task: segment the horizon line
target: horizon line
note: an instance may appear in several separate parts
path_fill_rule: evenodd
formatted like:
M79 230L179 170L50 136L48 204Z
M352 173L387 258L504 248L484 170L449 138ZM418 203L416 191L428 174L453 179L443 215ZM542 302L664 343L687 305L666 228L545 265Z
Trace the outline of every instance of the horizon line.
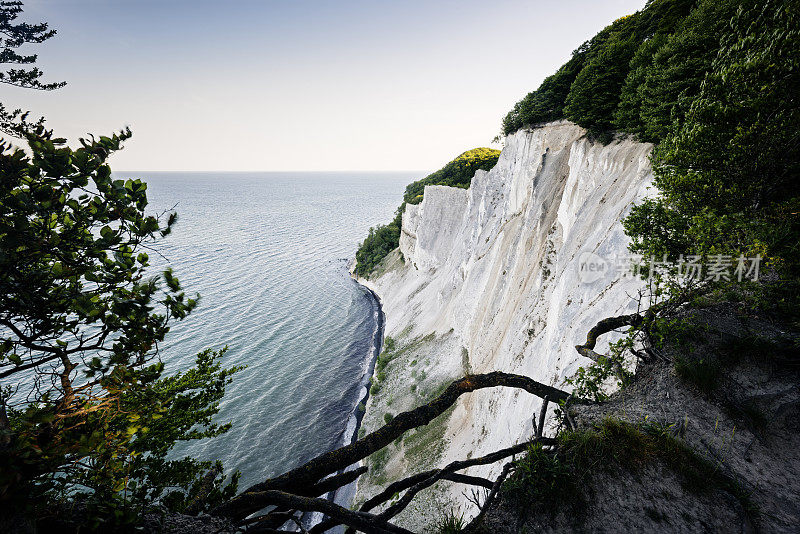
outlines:
M337 169L325 170L160 170L156 169L140 170L133 170L123 169L121 170L113 170L112 173L116 172L133 173L162 172L162 173L171 172L178 173L182 172L186 173L190 172L195 173L264 173L268 172L273 173L301 173L322 172L331 173L335 172L358 173L385 172L394 172L398 173L413 172L425 172L429 173L434 171L419 169L412 169L390 170L381 169L359 170L345 169L341 170Z

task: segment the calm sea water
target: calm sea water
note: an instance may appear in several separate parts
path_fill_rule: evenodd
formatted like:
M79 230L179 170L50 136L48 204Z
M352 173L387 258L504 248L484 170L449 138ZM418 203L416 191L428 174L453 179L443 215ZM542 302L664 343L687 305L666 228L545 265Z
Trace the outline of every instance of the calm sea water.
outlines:
M352 437L355 407L364 391L363 380L370 359L378 310L371 296L348 276L347 265L370 226L389 221L401 200L404 185L420 177L417 173L146 173L116 173L120 178L137 177L147 182L151 209L157 211L174 207L180 216L175 230L158 247L167 260L150 255L160 268L169 263L188 292L201 294L200 306L187 319L174 325L160 353L169 370L184 369L193 364L195 354L206 348L230 347L224 363L248 367L236 375L221 405L219 421L231 421L234 427L224 436L183 447L181 451L207 459L223 459L226 471L241 470L241 489L303 463L318 454L344 444Z

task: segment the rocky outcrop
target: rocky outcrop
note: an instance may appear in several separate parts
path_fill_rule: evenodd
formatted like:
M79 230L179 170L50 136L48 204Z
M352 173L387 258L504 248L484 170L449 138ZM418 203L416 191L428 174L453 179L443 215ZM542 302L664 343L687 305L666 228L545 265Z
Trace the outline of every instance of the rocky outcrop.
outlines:
M642 452L633 441L605 431L606 446L627 457L626 462L596 462L586 475L573 503L566 499L532 500L511 490L501 492L499 500L488 511L478 532L496 534L515 534L519 532L675 532L775 533L796 532L800 517L800 341L797 325L772 310L760 310L729 299L730 295L718 295L670 314L668 321L682 326L666 337L654 356L639 363L633 381L604 403L572 407L570 416L581 434L612 424L639 429L660 442L657 451Z
M428 185L422 204L405 207L399 251L387 257L374 279L359 281L374 290L381 300L386 317L386 335L395 341L396 349L388 356L379 391L371 397L363 423L367 432L383 423L385 413L395 413L421 403L444 382L468 372L480 373L497 370L521 374L564 388L563 380L588 363L573 349L599 319L635 310L641 281L625 274L627 241L620 222L633 204L645 196L652 178L649 162L650 145L621 139L604 146L587 138L582 128L564 121L509 136L496 166L489 172L477 171L468 190ZM380 458L379 473L359 481L357 502L372 493L373 486L427 466L479 455L516 443L532 434L531 414L538 412L539 400L523 393L489 389L462 399L443 420L398 442ZM468 514L470 505L461 494L463 487L447 487L400 517L410 528L431 524L433 509L445 502ZM489 468L476 469L474 474L497 475Z

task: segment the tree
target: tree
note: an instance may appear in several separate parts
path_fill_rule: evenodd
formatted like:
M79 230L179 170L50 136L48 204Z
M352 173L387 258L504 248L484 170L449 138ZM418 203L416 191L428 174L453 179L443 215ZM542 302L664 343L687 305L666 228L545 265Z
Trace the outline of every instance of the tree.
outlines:
M653 54L664 41L665 37L674 31L694 6L695 0L649 0L642 11L616 20L574 51L571 58L554 74L545 79L539 88L517 103L503 120L502 133L508 135L525 126L532 126L566 118L586 128L602 139L609 139L613 125L628 132L641 133L639 114L641 97L636 93L644 79L644 69L650 64Z
M564 112L567 118L596 134L604 133L611 130L613 116L619 103L621 89L627 75L630 61L639 45L636 35L629 32L621 23L622 28L616 31L609 40L587 64L575 78L565 103Z
M23 11L23 3L19 1L0 1L0 65L33 65L37 59L37 54L20 54L17 50L25 44L39 44L51 38L56 34L56 30L50 30L47 23L31 24L14 22ZM57 89L64 86L67 82L41 82L43 72L36 67L11 67L0 70L0 83L18 87L47 91ZM27 113L23 114L20 109L8 110L0 103L0 130L10 135L19 135L21 129L29 129L33 126L27 122ZM39 124L44 120L40 119Z
M666 136L673 122L682 120L688 111L688 106L700 91L700 86L720 48L719 37L726 33L729 21L740 4L738 0L707 0L700 3L680 24L674 34L661 33L642 44L631 62L631 70L626 79L614 124L618 129L635 134L644 141L658 142Z
M761 254L771 266L796 280L800 269L800 251L797 240L800 229L797 214L800 209L800 102L800 4L796 1L769 0L762 2L742 1L721 35L719 51L696 96L690 103L685 117L672 125L670 132L654 151L655 184L660 190L659 197L634 208L624 223L634 252L661 257L664 253L676 258L681 254Z
M404 202L396 211L394 220L386 225L380 225L369 229L368 235L361 244L356 254L356 265L354 271L357 276L368 277L385 256L399 246L399 241L401 230L402 213L405 206Z
M592 53L598 49L608 39L611 27L607 27L574 51L569 61L562 66L558 71L544 80L537 90L530 93L515 105L513 109L504 117L502 124L502 135L509 135L526 126L532 126L565 118L564 105L576 76L581 72Z
M212 422L230 375L238 369L223 369L218 362L224 352L199 354L196 367L174 376L164 376L164 368L157 351L173 321L185 318L197 306L197 297L188 297L170 269L159 276L148 276L149 252L156 240L169 234L176 220L176 214L147 215L146 184L138 180L114 180L107 159L132 134L128 131L83 141L75 151L40 125L26 135L29 154L0 141L0 377L3 387L0 397L0 500L22 506L38 516L49 503L80 500L93 511L88 516L100 522L131 520L157 501L176 509L186 508L200 493L212 499L231 494L236 485L223 489L218 465L201 493L202 475L214 466L191 459L166 460L176 441L216 436L229 428ZM191 504L193 510L204 508L203 502Z

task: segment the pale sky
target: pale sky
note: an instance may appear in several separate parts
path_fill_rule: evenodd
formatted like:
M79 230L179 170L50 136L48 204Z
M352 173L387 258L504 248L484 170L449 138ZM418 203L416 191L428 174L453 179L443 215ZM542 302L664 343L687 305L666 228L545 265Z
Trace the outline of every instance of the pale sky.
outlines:
M9 108L21 107L43 116L58 135L74 140L87 133L106 134L128 125L135 135L112 161L114 170L273 171L300 170L435 170L464 150L489 145L508 109L568 59L570 52L613 20L642 8L644 0L369 1L241 0L26 0L25 21L46 21L59 32L52 40L28 50L38 52L46 81L67 80L67 87L47 94L1 86L0 99Z

